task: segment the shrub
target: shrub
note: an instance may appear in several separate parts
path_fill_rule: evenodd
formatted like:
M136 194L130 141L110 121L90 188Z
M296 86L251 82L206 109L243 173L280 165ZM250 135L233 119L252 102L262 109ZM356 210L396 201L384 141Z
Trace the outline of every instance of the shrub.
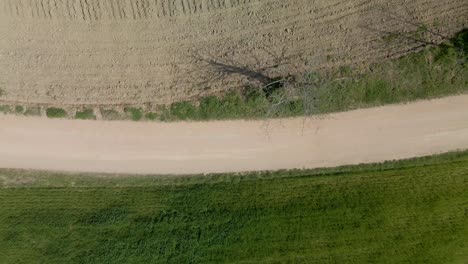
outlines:
M241 98L240 94L237 92L233 91L228 93L223 97L221 101L222 107L221 106L222 112L221 111L223 118L241 118L245 116L245 114L243 110L245 105L243 98Z
M245 117L261 117L265 116L268 110L270 104L267 99L266 95L262 90L250 87L248 87L244 92L244 101L243 108L244 110L240 109L239 111L245 111Z
M214 96L210 96L202 99L200 103L199 110L199 114L201 119L217 119L221 117L222 117L221 101L216 97Z
M145 118L145 119L153 121L157 119L157 117L158 117L156 113L152 112L148 112L150 113L146 113Z
M11 111L11 110L10 106L6 105L0 105L0 112L6 113L10 113Z
M196 120L198 117L198 113L197 109L194 105L189 102L185 101L182 102L174 103L173 103L170 108L170 112L171 118L178 120Z
M19 114L23 113L24 111L24 107L19 105L18 104L15 108L15 112Z
M142 119L143 117L142 109L141 108L127 107L124 110L126 113L130 115L131 120L136 121L138 121Z
M159 120L164 122L166 121L170 121L171 119L170 109L164 105L159 107L158 111L159 115L160 113Z
M467 60L468 58L468 29L465 29L459 33L455 39L454 42L455 47L461 51L464 55Z
M290 101L287 105L288 111L288 115L291 116L297 116L302 115L305 113L304 106L304 102L302 101L296 100L298 101Z
M75 117L76 119L89 120L96 120L96 117L93 110L91 109L83 109L85 110L76 112Z
M47 117L52 118L65 118L67 116L67 112L64 109L60 108L51 107L46 110L46 113Z

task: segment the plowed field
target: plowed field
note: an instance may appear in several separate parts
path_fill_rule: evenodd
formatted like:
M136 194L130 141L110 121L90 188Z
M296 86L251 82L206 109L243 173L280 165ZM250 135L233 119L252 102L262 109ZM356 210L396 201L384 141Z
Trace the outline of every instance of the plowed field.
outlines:
M388 43L382 40L384 32L415 30L414 23L421 23L438 29L441 34L450 35L467 26L468 4L466 0L230 0L1 0L0 8L0 102L70 106L79 105L108 105L152 103L164 104L220 92L248 82L258 82L267 77L274 77L349 64L365 65L385 58L399 56L417 47L418 43ZM434 41L442 41L435 36Z

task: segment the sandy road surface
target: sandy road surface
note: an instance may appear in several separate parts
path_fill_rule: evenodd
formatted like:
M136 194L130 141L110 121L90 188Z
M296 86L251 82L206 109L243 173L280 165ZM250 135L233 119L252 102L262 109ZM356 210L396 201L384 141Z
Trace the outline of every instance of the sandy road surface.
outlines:
M450 36L468 25L468 0L463 0L0 0L0 103L54 105L64 108L85 105L156 104L164 104L220 92L266 76L274 77L345 65L362 65L401 55L421 45L414 42L389 43L382 40L382 31L405 32L417 30L411 23L422 23L432 28L438 28L442 34ZM442 41L437 37L432 41Z
M468 95L435 100L334 114L322 119L294 119L270 121L231 121L200 123L146 123L54 120L8 116L0 116L0 167L74 171L129 173L177 174L306 168L373 162L411 157L468 148Z

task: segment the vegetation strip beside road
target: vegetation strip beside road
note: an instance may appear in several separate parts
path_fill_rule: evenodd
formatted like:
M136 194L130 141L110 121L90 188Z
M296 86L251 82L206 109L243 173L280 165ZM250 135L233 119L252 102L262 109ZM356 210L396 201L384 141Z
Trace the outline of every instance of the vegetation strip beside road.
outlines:
M167 177L48 173L33 171L0 170L0 254L3 263L189 263L226 262L260 263L283 262L358 263L368 262L377 263L462 263L467 257L468 224L466 220L466 198L468 194L468 151L410 160L329 169L285 171L245 174L232 174L171 178Z

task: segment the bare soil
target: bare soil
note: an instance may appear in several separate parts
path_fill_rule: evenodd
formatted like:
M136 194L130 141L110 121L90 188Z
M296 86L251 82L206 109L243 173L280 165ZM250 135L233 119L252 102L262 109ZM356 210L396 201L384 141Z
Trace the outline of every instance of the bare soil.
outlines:
M468 149L468 94L429 101L422 101L405 105L395 105L335 114L320 118L308 119L300 118L269 121L233 121L190 123L148 123L144 122L57 120L0 115L0 167L81 172L98 172L144 174L192 174L323 167L383 161L429 155L449 151Z
M392 44L382 40L385 32L415 31L414 23L421 23L439 29L440 34L451 35L468 25L468 1L462 0L169 0L1 0L0 6L0 102L62 106L86 105L165 104L220 92L248 83L261 83L266 78L298 74L312 70L337 67L341 65L366 65L386 58L399 56L418 48L418 44L413 42ZM435 37L435 43L443 40Z

